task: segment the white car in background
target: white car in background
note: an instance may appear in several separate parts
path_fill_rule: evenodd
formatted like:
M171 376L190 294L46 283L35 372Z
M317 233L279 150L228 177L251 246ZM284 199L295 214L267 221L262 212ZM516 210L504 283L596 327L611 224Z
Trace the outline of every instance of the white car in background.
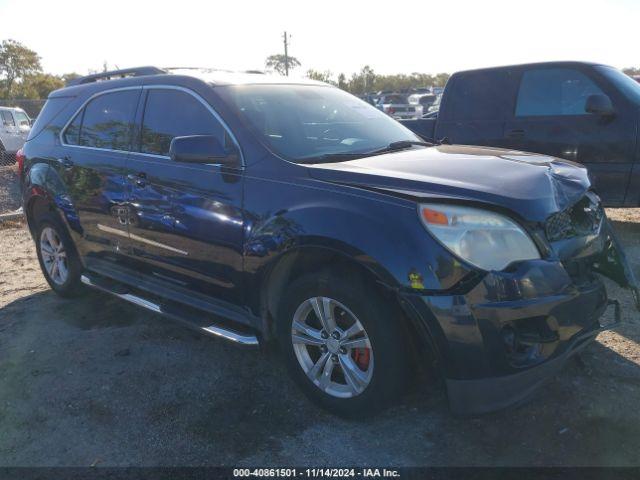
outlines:
M412 119L419 118L423 110L418 106L409 103L407 96L402 94L393 93L391 94L385 94L380 96L377 101L376 106L379 109L396 119Z
M28 116L25 111L19 108L0 107L0 166L13 164L15 161L15 154L24 144L27 138L31 128L31 120Z
M427 113L430 106L432 106L438 97L437 95L429 93L416 93L408 97L408 102L413 105L420 106L420 112L416 118L419 118L423 114Z

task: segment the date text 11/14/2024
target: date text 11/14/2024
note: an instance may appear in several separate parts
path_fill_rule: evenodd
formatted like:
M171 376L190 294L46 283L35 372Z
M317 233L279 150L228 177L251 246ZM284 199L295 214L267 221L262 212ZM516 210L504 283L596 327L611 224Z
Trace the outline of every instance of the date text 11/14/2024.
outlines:
M304 469L286 468L259 468L255 469L233 469L233 476L236 478L249 477L268 478L276 478L278 477L291 478L301 477L306 478L355 478L359 477L364 478L399 478L400 474L398 470L382 468L362 468L358 469L350 468L308 468Z

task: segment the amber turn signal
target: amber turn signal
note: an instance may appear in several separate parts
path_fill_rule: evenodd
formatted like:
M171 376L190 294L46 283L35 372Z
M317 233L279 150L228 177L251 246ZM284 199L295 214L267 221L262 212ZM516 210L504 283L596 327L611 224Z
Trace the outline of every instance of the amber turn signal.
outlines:
M422 216L426 223L430 224L443 225L447 225L449 224L447 216L444 213L424 207L422 207Z

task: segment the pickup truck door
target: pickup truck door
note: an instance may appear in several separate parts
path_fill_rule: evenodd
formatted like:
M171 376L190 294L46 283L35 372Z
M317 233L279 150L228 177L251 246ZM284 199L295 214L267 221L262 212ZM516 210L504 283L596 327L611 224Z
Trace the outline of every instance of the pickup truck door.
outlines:
M241 295L243 224L242 203L244 177L241 167L232 168L219 165L174 162L168 155L171 140L179 136L202 135L219 135L221 142L227 142L229 134L216 112L194 91L179 87L150 85L144 87L142 117L138 120L141 127L137 147L127 160L128 200L130 212L128 222L132 245L131 260L137 266L137 270L188 289L232 304L238 303Z
M586 68L570 67L540 67L523 71L520 81L513 116L505 122L504 146L526 151L550 155L584 164L588 168L596 190L606 206L619 206L624 204L636 148L636 137L637 113L613 91ZM614 105L615 115L606 117L585 112L586 99L591 95L606 95Z

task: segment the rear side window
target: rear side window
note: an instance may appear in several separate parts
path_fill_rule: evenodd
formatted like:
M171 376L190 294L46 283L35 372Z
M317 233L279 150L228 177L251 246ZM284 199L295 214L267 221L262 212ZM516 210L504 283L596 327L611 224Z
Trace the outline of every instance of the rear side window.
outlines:
M511 70L501 69L500 70L488 71L467 72L458 76L452 84L452 91L446 95L450 98L446 101L452 102L452 106L446 109L450 111L450 117L457 120L502 120L510 115L513 103L512 99L515 93L512 80L513 76Z
M15 126L15 122L11 113L10 112L5 110L6 111L0 111L0 115L2 118L2 122L4 126Z
M31 129L28 139L29 141L36 136L53 121L62 110L72 101L74 97L53 97L48 99L40 113L38 115Z
M531 70L524 72L519 89L516 110L516 116L549 116L582 115L586 114L585 107L587 98L591 95L597 94L604 95L601 89L590 79L584 74L578 70L566 68L545 69Z
M130 149L132 125L140 90L125 90L103 94L90 101L83 110L79 134L79 145L90 147L125 151ZM77 126L76 119L69 127Z
M79 145L79 139L80 129L84 112L80 112L69 125L66 129L64 133L64 140L66 144L73 145Z
M174 137L196 135L212 135L218 137L223 144L225 140L225 130L208 109L198 100L191 95L183 91L170 89L149 89L146 102L141 137L141 152L151 154L168 156L171 141Z

